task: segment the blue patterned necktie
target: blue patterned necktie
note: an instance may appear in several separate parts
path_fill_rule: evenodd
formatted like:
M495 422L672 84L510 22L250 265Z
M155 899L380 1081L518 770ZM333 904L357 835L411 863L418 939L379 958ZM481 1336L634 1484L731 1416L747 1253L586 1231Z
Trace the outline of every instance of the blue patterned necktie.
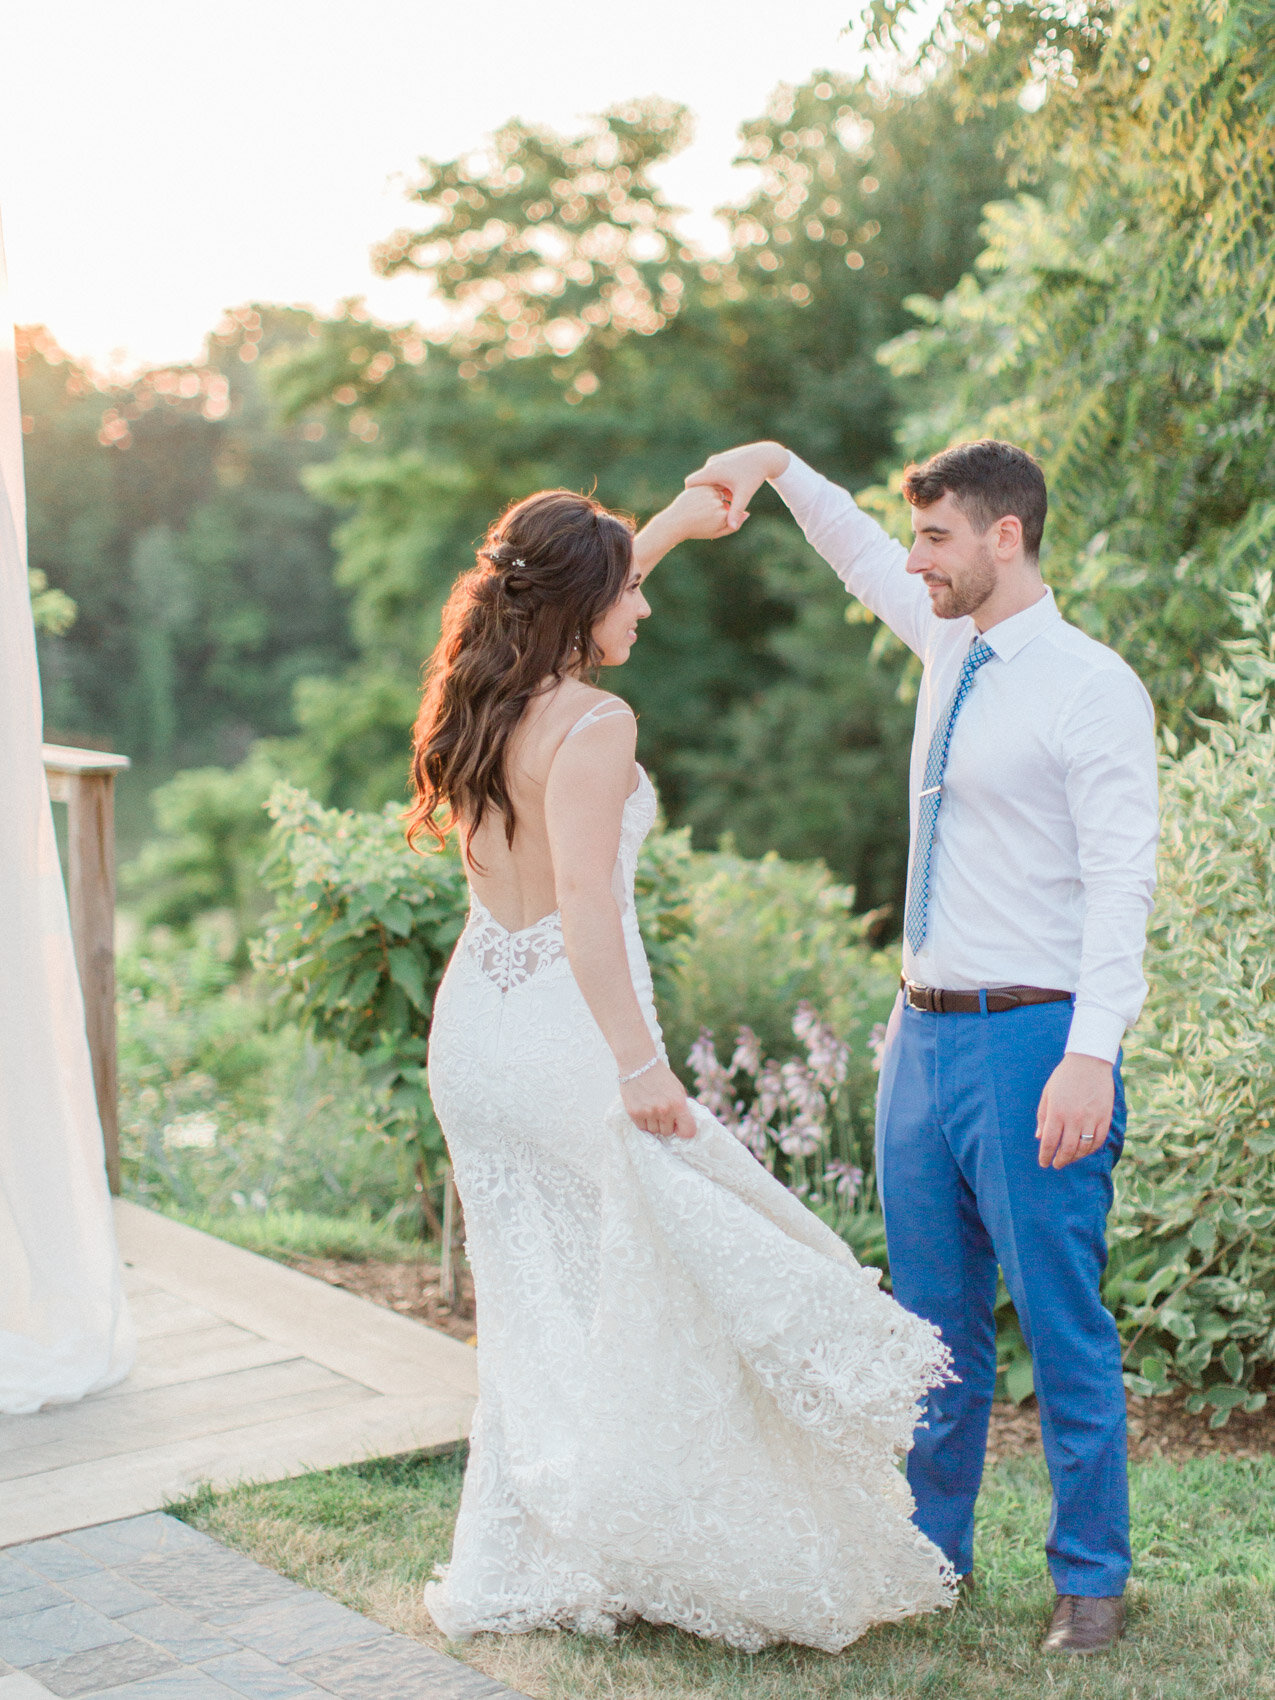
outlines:
M919 952L927 933L931 864L937 822L942 796L942 784L948 760L955 721L971 689L978 671L995 653L981 636L976 636L965 658L955 689L933 732L928 752L919 800L915 844L905 912L905 935L912 952Z

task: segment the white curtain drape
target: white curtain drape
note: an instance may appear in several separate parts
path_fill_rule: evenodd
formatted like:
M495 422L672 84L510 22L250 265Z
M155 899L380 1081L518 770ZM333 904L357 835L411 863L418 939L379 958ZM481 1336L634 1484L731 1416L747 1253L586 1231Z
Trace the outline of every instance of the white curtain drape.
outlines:
M0 806L4 813L0 833L0 1414L18 1414L78 1398L122 1380L131 1364L135 1344L124 1300L66 898L41 757L42 713L26 572L25 509L17 370L0 229Z

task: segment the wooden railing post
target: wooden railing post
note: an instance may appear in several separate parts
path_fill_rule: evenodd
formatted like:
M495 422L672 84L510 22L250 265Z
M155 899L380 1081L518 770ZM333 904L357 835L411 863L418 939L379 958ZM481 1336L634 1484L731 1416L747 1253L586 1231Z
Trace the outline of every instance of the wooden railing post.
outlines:
M70 921L82 993L97 1104L102 1128L106 1166L111 1192L120 1190L114 948L115 903L114 776L131 764L126 756L45 744L43 752L51 799L67 804Z
M439 1282L440 1300L454 1310L460 1297L459 1262L460 1258L459 1201L453 1171L449 1165L446 1171L444 1190L443 1225Z

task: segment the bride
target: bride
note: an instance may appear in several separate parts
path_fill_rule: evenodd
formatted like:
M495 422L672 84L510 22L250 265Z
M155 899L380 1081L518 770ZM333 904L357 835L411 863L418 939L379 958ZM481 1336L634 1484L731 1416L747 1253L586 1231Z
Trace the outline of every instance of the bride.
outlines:
M941 1553L911 1522L912 1500L896 1461L909 1446L921 1396L947 1376L947 1354L934 1329L878 1290L878 1279L683 1089L664 1052L633 900L637 853L657 814L654 788L635 760L636 718L624 702L589 683L598 667L623 664L648 613L643 578L677 542L726 532L717 492L687 490L638 533L591 499L560 490L531 495L499 518L448 600L415 731L409 841L458 827L473 907L435 1002L428 1075L463 1205L478 1308L480 1397L450 1565L425 1592L434 1621L451 1638L556 1626L605 1636L641 1617L752 1651L785 1639L837 1652L871 1626L952 1603L955 1581Z

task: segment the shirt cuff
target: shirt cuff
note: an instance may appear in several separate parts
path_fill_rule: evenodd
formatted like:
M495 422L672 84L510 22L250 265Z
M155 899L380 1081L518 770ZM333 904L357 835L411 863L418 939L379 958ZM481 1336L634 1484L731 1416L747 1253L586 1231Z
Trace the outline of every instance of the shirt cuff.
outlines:
M1074 1010L1066 1047L1068 1053L1076 1052L1100 1058L1114 1064L1118 1055L1127 1024L1119 1015L1098 1005L1078 1002Z
M795 512L798 506L806 506L817 494L824 481L822 476L790 450L789 463L784 473L769 481L788 507Z

